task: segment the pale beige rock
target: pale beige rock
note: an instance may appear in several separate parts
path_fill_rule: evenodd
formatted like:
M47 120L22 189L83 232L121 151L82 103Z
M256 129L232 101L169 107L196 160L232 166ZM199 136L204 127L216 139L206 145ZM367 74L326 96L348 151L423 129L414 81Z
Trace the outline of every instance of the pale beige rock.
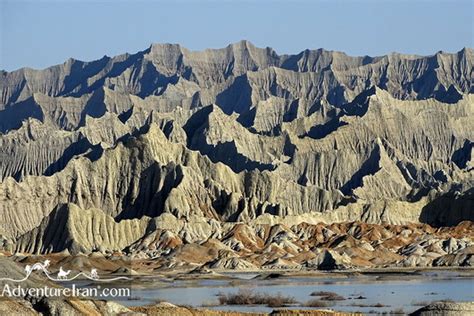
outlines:
M254 265L275 262L280 266L294 264L292 256L310 251L296 241L289 228L304 223L310 224L360 221L375 224L405 224L422 222L437 226L453 226L465 220L474 220L473 185L474 96L472 92L473 50L466 48L455 54L439 53L427 57L399 54L377 57L350 57L343 53L323 50L306 50L296 55L279 55L270 48L260 49L245 40L223 48L195 52L174 44L154 44L141 52L86 62L71 59L62 64L43 70L22 69L1 75L0 84L0 223L1 246L6 250L40 252L106 252L127 250L133 256L151 258L166 255L183 245L202 244L214 238L230 249L221 249L220 259L236 255L232 252L262 250L266 257L249 259ZM468 246L434 244L417 252L394 253L399 265L471 264L463 250ZM66 231L71 241L68 245L50 236L52 219L62 223L75 222ZM362 252L375 252L379 244L358 245ZM236 229L249 236L249 241L232 235ZM67 214L50 213L70 204ZM268 232L273 234L266 245L260 244ZM324 238L337 233L328 229L321 232ZM227 260L218 265L233 266L234 262ZM273 249L282 256L272 258ZM309 236L308 232L299 229L300 235ZM267 232L266 225L276 227Z

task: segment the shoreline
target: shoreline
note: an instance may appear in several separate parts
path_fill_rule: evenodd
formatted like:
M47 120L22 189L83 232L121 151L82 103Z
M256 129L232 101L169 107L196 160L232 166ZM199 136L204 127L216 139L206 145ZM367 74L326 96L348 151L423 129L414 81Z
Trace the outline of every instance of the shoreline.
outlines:
M467 267L450 266L446 267L395 267L377 268L355 269L325 270L304 270L282 269L265 269L243 270L221 269L213 269L206 273L199 273L191 271L175 271L171 272L167 271L161 271L157 274L163 276L172 277L189 276L189 278L202 279L221 279L225 278L230 279L236 279L230 275L251 275L256 274L256 277L264 275L278 274L278 277L282 278L289 277L313 277L322 276L327 277L348 276L356 274L365 275L403 274L404 275L414 275L421 272L434 272L438 271L461 272L472 272L474 278L474 267ZM142 274L135 277L142 277L153 276L153 274Z

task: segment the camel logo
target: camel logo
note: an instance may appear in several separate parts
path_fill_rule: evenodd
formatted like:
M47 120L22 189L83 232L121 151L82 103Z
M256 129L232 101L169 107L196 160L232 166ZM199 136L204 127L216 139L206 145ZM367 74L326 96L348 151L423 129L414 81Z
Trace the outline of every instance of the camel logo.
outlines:
M72 281L80 277L86 278L93 281L102 282L111 282L121 280L132 280L130 277L120 276L112 278L100 278L97 269L94 268L89 271L85 272L78 272L73 275L72 270L64 270L62 265L57 273L51 273L48 269L50 265L50 260L46 260L43 262L36 263L32 265L26 265L24 270L25 274L25 277L20 279L6 278L0 278L0 281L23 282L27 280L34 271L38 271L42 272L52 281L59 282Z

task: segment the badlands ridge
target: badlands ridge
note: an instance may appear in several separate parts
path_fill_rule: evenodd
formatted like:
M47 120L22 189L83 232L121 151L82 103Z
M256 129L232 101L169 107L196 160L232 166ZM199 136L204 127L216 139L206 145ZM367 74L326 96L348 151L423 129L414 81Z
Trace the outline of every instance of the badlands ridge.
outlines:
M270 48L261 49L244 40L224 48L197 52L172 44L154 44L144 51L88 62L73 60L42 70L25 69L0 74L0 245L5 253L125 255L138 260L152 260L154 269L165 270L180 267L200 271L211 269L331 269L357 267L416 266L472 266L474 262L474 165L473 150L474 126L473 49L466 48L454 54L439 52L429 57L394 54L377 57L350 57L343 53L323 50L306 50L296 55L279 55Z

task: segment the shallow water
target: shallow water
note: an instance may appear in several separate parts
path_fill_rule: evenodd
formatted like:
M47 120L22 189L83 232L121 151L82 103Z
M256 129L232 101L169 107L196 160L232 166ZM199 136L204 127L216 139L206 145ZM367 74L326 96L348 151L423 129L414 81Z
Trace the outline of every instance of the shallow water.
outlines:
M303 303L315 297L311 297L310 293L314 291L331 291L343 296L346 300L334 302L330 309L345 311L358 311L366 313L373 311L379 312L390 311L402 308L406 312L411 312L421 307L413 305L418 302L429 302L439 300L474 301L474 275L461 275L448 271L437 271L413 275L391 274L347 277L343 276L335 278L331 276L325 277L295 277L267 280L251 280L249 275L232 275L237 281L223 280L174 281L167 286L148 289L133 289L133 295L141 300L121 301L124 305L143 305L155 302L157 300L163 300L179 305L189 305L198 307L204 304L217 304L217 293L223 293L236 292L240 289L252 289L259 292L274 294L281 293L287 296L292 296L299 302ZM265 306L217 306L208 308L223 310L266 312L273 310ZM381 302L385 307L370 307L350 306L354 304L360 304L373 305ZM367 299L353 299L360 295Z

